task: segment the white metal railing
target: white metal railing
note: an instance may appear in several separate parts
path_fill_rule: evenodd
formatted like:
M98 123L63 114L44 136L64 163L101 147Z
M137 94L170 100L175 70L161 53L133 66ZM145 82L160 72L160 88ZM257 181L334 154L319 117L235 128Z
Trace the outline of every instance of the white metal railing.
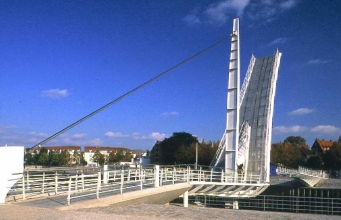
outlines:
M187 182L193 185L203 184L222 185L235 185L241 184L245 185L260 184L260 174L252 173L240 174L222 169L217 172L210 167L200 166L196 170L191 166L187 165L171 166L163 166L155 165L154 167L143 169L129 169L109 170L103 169L90 173L83 169L63 172L64 170L36 172L31 171L23 173L23 178L13 187L8 196L13 196L14 200L20 199L24 200L28 198L40 195L67 194L66 202L69 206L72 200L88 197L100 199L100 197L134 191L174 184Z
M322 170L315 170L301 166L297 167L299 168L297 169L288 168L283 166L278 166L277 171L278 174L288 174L291 176L300 175L304 175L317 178L329 178L329 174Z
M189 197L189 202L195 204L202 206L217 207L232 209L253 210L279 212L306 213L318 214L331 215L341 215L341 198L325 198L321 197L301 196L287 196L265 195L260 195L256 197L250 198L234 198L211 196L199 195ZM317 216L312 219L336 219L325 216L325 218L321 216Z
M222 152L225 148L225 144L226 138L225 136L226 134L225 131L221 139L217 150L210 164L211 167L215 167L219 161L219 160L222 155L221 151Z
M242 105L243 101L247 88L248 87L251 76L255 62L256 59L253 54L252 54L248 68L247 72L244 79L240 93L240 99L239 97L240 101L240 105L239 108Z

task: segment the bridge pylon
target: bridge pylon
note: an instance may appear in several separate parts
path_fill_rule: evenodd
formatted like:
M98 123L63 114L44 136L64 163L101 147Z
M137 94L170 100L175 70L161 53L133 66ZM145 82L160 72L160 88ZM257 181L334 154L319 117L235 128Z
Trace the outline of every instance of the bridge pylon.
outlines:
M239 18L233 20L233 25L230 54L228 78L227 105L226 128L216 153L211 163L211 167L224 169L226 173L230 173L236 176L236 174L251 175L260 175L260 181L263 183L269 183L270 165L270 156L272 129L272 122L277 79L280 62L281 54L277 49L273 55L257 58L252 55L242 87L240 88L240 46L239 39L240 35L239 24Z

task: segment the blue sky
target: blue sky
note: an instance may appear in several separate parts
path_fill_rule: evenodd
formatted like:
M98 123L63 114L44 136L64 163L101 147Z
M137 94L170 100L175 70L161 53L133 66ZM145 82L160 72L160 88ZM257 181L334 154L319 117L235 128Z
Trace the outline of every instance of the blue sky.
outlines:
M301 0L261 0L185 1L179 0L161 1L0 1L0 145L21 145L31 147L53 134L153 77L230 34L233 18L239 17L241 26L241 76L243 80L252 52L257 57L273 54L277 46L283 54L278 78L273 125L273 142L283 141L289 135L301 135L311 147L315 138L336 140L341 133L341 76L341 1ZM230 41L226 42L172 72L46 144L46 146L57 145L74 145L87 146L92 145L150 149L156 141L170 136L174 132L185 131L207 140L219 141L225 129L227 77Z

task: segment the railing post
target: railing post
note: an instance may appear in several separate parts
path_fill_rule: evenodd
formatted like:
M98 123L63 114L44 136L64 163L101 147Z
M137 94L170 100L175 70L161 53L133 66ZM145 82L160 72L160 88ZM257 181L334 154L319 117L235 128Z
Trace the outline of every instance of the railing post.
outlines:
M191 172L191 168L192 167L188 166L188 170L189 180L190 180L192 175L191 174L192 170ZM193 178L192 176L192 180L193 182Z
M190 182L190 166L187 166L187 182Z
M202 179L202 167L200 165L199 174L199 183Z
M43 172L42 186L42 193L44 193L44 188L45 176L45 172Z
M141 168L139 173L140 173L140 188L142 191L143 187L143 179L141 177L142 176L141 173L142 171Z
M265 196L263 196L263 211L265 211Z
M27 183L27 189L30 189L29 176L29 172L27 170L27 177L26 175L27 181L26 180Z
M332 204L331 215L333 215L333 201L334 199L332 197L331 201L332 199Z
M221 182L225 182L223 181L224 179L224 171L223 173L224 170L222 168L221 175Z
M137 169L135 169L135 182L137 179Z
M82 169L81 180L82 178L82 190L84 191L85 184L84 181L84 174Z
M101 183L101 171L98 171L98 178L97 185L96 198L99 199L99 194Z
M78 186L78 171L76 171L75 185L75 189L77 192Z
M121 181L120 192L122 195L123 191L124 177L124 170L121 170Z
M58 190L58 177L57 172L56 170L55 177L55 194L57 194Z
M160 186L162 186L163 174L164 168L162 168L160 174Z
M23 172L22 183L23 181L22 186L23 196L23 200L27 199L26 198L25 191L25 172Z
M67 201L67 205L70 205L71 195L71 191L72 177L69 178L68 194Z
M104 165L103 168L103 183L106 184L108 183L108 175L109 177L108 169L108 165Z
M156 188L160 186L159 183L159 173L160 169L159 165L155 165L154 168L154 182L155 180L154 185Z
M211 168L211 172L210 181L211 183L213 179L213 168Z
M130 169L128 169L127 181L130 182Z

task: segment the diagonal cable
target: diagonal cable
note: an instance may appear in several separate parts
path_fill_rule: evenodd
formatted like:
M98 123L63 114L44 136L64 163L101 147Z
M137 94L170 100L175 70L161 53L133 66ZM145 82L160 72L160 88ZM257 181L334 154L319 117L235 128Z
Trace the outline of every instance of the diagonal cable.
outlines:
M197 57L215 47L226 40L230 38L230 36L227 36L203 50L188 58L156 76L142 84L133 89L121 96L105 105L93 112L89 114L68 126L42 141L35 145L33 148L35 148L46 143L79 124L91 117L107 108L123 99L153 82L163 76L179 67L193 59Z

